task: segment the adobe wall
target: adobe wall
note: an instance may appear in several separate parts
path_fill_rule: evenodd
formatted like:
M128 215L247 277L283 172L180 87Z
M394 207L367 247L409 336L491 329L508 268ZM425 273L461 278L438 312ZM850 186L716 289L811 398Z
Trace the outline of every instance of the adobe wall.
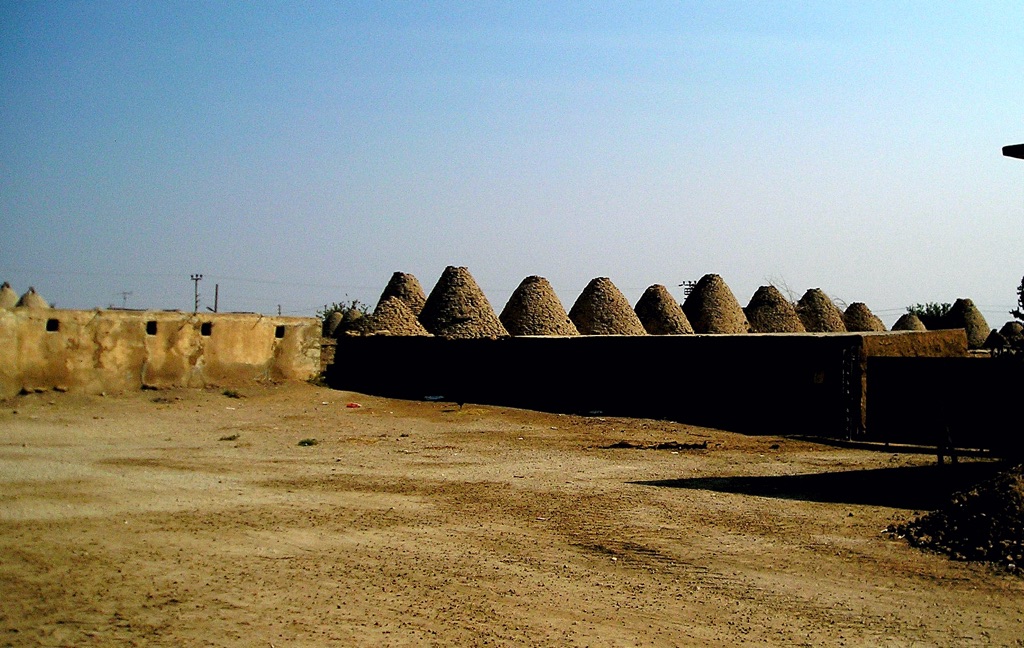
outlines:
M57 389L90 393L113 392L150 387L240 386L258 380L306 380L319 374L320 322L313 318L271 317L246 313L204 314L158 311L75 310L18 308L0 311L0 396L8 397L23 391Z
M870 406L868 400L868 369L870 361L877 358L965 358L968 354L968 341L965 329L946 329L942 330L927 331L925 335L918 334L906 335L912 332L877 332L863 333L863 340L857 370L860 383L860 430L870 435L868 428L868 410Z
M965 357L969 351L965 329L947 329L922 332L877 332L863 333L863 357Z
M959 357L946 358L924 357L873 357L867 361L871 378L868 387L868 429L870 441L975 448L990 450L1001 456L1024 457L1024 432L1020 424L1021 397L1024 392L1024 363L1009 356L997 358Z
M336 388L415 399L438 395L448 401L485 403L551 411L663 418L751 433L798 433L845 438L861 434L864 426L864 391L862 358L868 353L935 355L965 355L967 342L947 339L948 332L903 332L886 334L900 339L892 344L869 339L878 334L776 334L641 336L518 337L498 339L461 340L421 337L344 337L337 341L335 362L327 368L327 383Z

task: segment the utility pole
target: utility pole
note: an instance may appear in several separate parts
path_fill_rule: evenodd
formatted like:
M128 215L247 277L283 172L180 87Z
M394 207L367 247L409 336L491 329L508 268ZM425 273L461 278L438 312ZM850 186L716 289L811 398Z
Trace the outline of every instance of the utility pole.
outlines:
M191 279L195 285L195 292L194 313L198 312L199 297L198 288L198 282L202 280L203 276L202 274L192 274Z

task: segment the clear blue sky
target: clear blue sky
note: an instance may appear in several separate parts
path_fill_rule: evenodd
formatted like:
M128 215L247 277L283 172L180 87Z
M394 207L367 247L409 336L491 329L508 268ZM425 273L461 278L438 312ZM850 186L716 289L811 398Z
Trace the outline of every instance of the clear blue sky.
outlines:
M547 276L568 308L592 277L607 276L633 301L653 282L674 286L710 272L721 274L744 306L758 286L772 281L800 294L814 286L845 302L864 301L890 324L911 303L972 297L994 327L1007 320L1024 270L1024 161L1002 157L1001 146L1024 141L1024 2L1009 2L357 2L0 2L0 277L22 293L30 284L60 308L120 305L125 290L129 308L192 308L191 273L203 273L203 306L212 305L214 283L220 284L220 309L310 315L325 303L355 298L373 304L394 270L414 273L428 292L446 265L467 265L497 311L525 275Z

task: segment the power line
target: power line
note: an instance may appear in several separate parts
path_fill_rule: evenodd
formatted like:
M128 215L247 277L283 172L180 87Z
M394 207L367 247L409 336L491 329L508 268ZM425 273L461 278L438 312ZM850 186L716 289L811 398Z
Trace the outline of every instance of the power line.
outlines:
M175 273L156 273L148 272L128 273L106 272L68 271L37 270L13 267L0 268L1 273L15 273L46 276L57 276L106 278L127 278L145 277L175 279L181 275ZM346 290L376 290L381 288L380 286L329 284L293 281L272 280L260 278L205 274L208 278L216 280L271 285L331 289Z

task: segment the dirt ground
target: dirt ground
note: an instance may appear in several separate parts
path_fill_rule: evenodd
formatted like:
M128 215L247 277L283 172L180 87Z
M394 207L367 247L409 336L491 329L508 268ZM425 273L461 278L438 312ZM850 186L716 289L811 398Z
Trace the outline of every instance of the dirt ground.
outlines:
M747 436L662 421L555 415L484 406L390 400L302 384L245 388L237 399L216 390L147 391L103 397L48 392L0 402L0 646L148 645L153 646L493 645L572 646L776 645L1024 645L1024 578L916 550L881 533L887 525L937 506L952 489L995 471L996 465L978 461L937 468L933 456L838 447L789 438L783 428L767 436ZM602 448L622 440L642 446L675 440L678 449Z

